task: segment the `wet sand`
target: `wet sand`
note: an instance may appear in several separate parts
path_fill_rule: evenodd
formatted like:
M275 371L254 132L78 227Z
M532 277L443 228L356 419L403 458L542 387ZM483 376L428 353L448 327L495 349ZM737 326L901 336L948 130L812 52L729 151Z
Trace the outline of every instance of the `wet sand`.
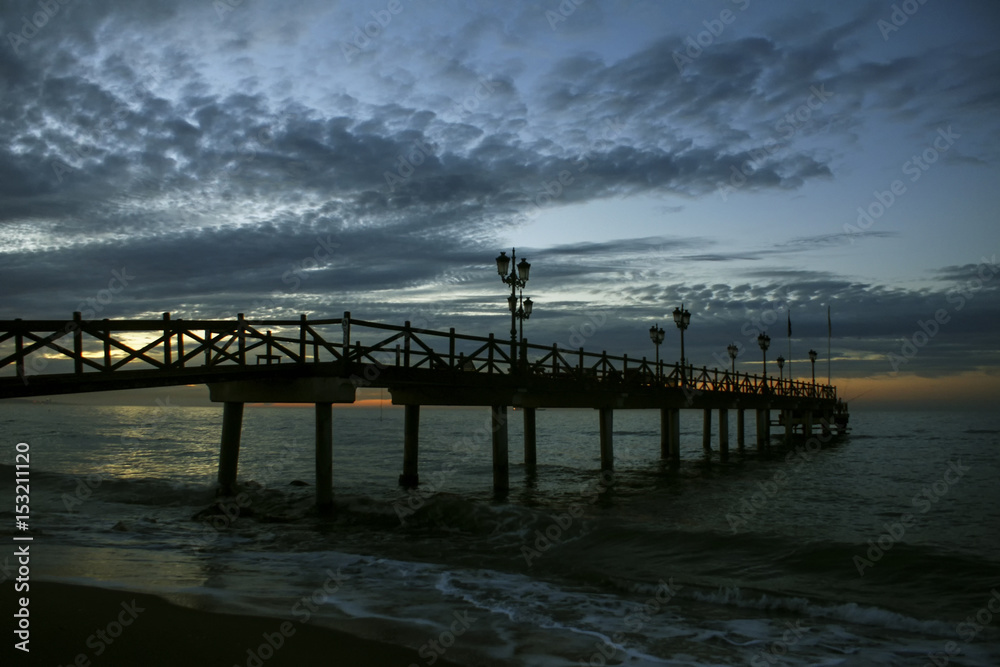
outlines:
M415 650L358 637L339 631L284 619L209 612L178 606L154 595L58 583L32 581L30 593L31 632L30 655L14 650L14 665L89 666L252 667L362 665L404 667L429 664ZM439 657L433 664L444 666L456 664ZM3 652L8 655L9 643Z

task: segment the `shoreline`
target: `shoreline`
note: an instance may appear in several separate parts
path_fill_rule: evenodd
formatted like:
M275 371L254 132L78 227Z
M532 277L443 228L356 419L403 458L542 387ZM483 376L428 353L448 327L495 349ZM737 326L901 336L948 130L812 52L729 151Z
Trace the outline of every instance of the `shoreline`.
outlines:
M404 667L429 664L415 649L355 636L339 630L279 618L204 611L180 606L154 594L46 581L32 581L30 593L31 631L30 654L9 648L17 664L60 666L117 665L227 667L294 667L335 664ZM435 656L434 665L459 667L442 656Z

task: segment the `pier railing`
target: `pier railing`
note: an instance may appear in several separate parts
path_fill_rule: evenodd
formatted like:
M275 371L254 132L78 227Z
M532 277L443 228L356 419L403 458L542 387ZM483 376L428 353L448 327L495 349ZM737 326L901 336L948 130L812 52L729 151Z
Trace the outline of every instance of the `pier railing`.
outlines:
M171 372L219 367L340 362L413 369L445 370L499 375L513 373L578 381L652 388L684 388L697 391L836 399L836 387L725 370L701 368L599 353L521 342L514 356L508 339L459 334L452 327L447 332L354 319L346 312L342 318L318 319L247 319L241 314L234 320L184 320L164 313L161 319L129 320L84 320L79 312L69 320L0 320L0 375L18 378L27 385L33 375L111 373L123 371Z

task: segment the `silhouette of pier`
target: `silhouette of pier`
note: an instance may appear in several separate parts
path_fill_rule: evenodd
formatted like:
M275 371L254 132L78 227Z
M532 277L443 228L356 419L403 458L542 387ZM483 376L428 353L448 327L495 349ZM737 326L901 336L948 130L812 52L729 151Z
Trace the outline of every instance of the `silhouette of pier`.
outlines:
M674 464L680 463L680 409L703 410L703 449L711 456L711 412L718 411L718 456L724 461L729 455L729 409L737 410L736 445L744 450L744 411L756 410L756 447L760 452L769 445L772 410L777 410L787 438L798 432L808 437L817 425L825 435L846 425L846 405L837 400L836 387L727 370L687 367L658 361L521 342L514 348L510 340L417 328L353 319L348 311L339 319L271 319L183 320L164 313L161 320L84 320L79 312L68 320L0 320L0 399L206 383L212 401L224 404L218 479L222 493L232 493L236 483L243 410L245 403L315 403L317 504L322 508L332 505L333 403L354 403L358 387L387 388L393 404L405 406L401 485L418 485L419 417L422 405L485 406L492 412L493 489L502 494L509 489L507 409L514 406L524 417L524 462L529 470L536 465L536 409L541 408L585 408L597 410L602 470L614 468L613 419L615 409L659 409L661 417L660 456Z

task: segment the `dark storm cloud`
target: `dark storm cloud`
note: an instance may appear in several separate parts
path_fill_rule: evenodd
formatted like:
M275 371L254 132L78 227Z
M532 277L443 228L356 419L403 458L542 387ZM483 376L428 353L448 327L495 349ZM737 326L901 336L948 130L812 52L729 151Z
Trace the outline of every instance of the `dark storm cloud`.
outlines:
M664 237L654 237L619 239L601 243L584 242L551 246L544 251L546 257L553 257L564 256L577 257L611 255L619 253L630 255L638 253L661 252L668 250L674 251L692 248L702 247L711 243L708 239L698 238Z
M901 57L880 61L856 61L853 44L859 30L870 27L870 17L863 15L851 21L825 29L802 31L811 22L798 18L790 39L751 37L719 41L679 69L674 58L684 50L676 36L670 36L620 61L607 63L594 55L572 56L557 64L542 87L541 99L551 114L566 114L584 107L592 118L612 117L627 128L631 140L681 152L690 144L675 132L677 127L700 127L721 142L701 145L698 157L703 164L723 166L721 175L709 168L701 175L706 179L729 179L729 166L761 162L760 151L770 144L829 130L832 124L850 125L850 117L864 110L881 110L903 119L922 118L926 125L934 128L964 114L984 115L995 110L998 92L993 83L1000 74L1000 49L965 53L942 50L925 58ZM752 176L749 187L797 187L810 178L830 176L829 166L802 152L785 153Z
M804 359L806 349L823 347L827 332L827 304L832 309L834 355L855 358L866 363L838 365L840 375L867 376L909 371L929 377L948 375L958 370L991 367L999 360L991 327L1000 303L1000 290L995 286L977 291L945 290L910 291L790 272L783 281L737 285L680 283L645 287L634 286L624 290L623 307L613 313L610 324L587 342L598 348L626 350L630 356L652 355L644 330L654 321L671 330L670 311L683 301L692 314L692 323L685 340L694 366L728 367L727 345L735 341L741 348L740 362L760 363L756 337L762 331L769 332L776 353L785 354L786 319L790 311L793 327L793 356ZM588 309L577 307L575 314L570 307L561 313L564 332L588 318ZM660 355L666 359L676 352L672 338ZM936 331L929 341L922 332ZM915 340L920 347L905 347Z
M142 87L143 77L118 57L110 56L103 62L107 84L103 87L64 62L37 69L14 94L25 103L25 117L47 117L43 143L32 144L25 122L8 128L25 146L15 166L9 155L0 156L9 192L18 194L6 214L17 218L36 205L51 209L63 205L67 214L83 214L96 198L110 195L141 171L168 187L193 188L195 180L222 179L229 195L249 192L278 196L290 187L349 199L359 215L395 216L410 206L431 206L444 219L455 212L481 223L492 214L522 210L543 194L545 185L564 172L574 174L574 184L560 195L560 204L651 191L697 194L712 190L746 162L757 162L748 187L797 188L810 179L830 177L830 168L813 155L795 153L762 162L752 151L697 144L668 127L671 118L697 119L717 136L747 132L724 120L766 81L767 103L772 108L805 96L803 82L836 63L836 36L850 31L841 25L810 45L810 54L757 38L721 43L696 62L697 76L682 76L671 66L672 38L607 66L590 57L570 58L556 65L548 77L543 104L559 117L614 120L612 138L579 132L569 144L533 144L467 124L436 120L434 112L398 104L369 106L362 117L326 117L296 105L274 112L260 94L219 97L204 92L174 101L154 97ZM195 89L206 87L187 57L176 53L168 64L172 77L184 76ZM867 86L884 80L870 77L863 66L841 75L841 83ZM890 75L897 76L912 64L896 63ZM142 21L141 13L119 18L115 20ZM449 146L432 135L453 137ZM387 184L386 172L401 179ZM453 65L470 77L475 71Z
M849 245L859 242L862 236L867 239L876 239L895 238L899 236L899 232L887 231L869 231L865 230L860 236L847 233L826 234L807 237L794 238L781 243L779 247L791 250L804 250L814 248L822 248Z
M936 271L936 276L945 281L961 284L977 281L981 282L992 280L992 274L996 271L998 266L997 253L993 252L988 255L984 254L978 263L944 267Z

